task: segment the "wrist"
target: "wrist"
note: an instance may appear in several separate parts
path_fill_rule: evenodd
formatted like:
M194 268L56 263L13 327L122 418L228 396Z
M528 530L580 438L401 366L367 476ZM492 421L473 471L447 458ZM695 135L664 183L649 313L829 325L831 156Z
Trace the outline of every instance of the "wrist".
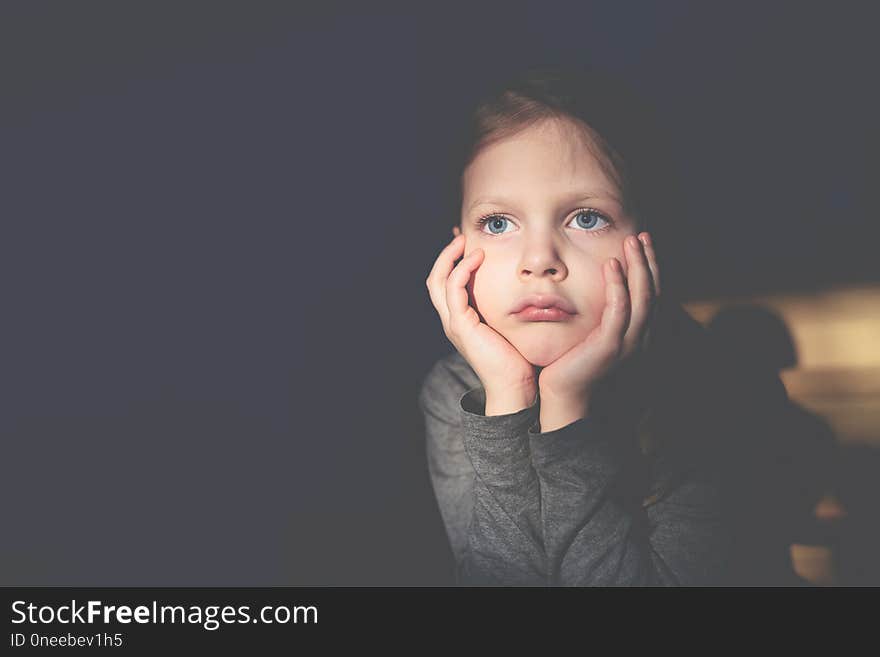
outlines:
M590 396L586 394L582 395L575 395L559 396L550 394L546 395L542 394L540 408L540 428L542 433L550 432L568 425L580 419L588 417L590 410Z
M518 412L535 404L537 396L537 388L528 386L521 387L511 387L499 389L486 389L485 416L491 416L508 414Z

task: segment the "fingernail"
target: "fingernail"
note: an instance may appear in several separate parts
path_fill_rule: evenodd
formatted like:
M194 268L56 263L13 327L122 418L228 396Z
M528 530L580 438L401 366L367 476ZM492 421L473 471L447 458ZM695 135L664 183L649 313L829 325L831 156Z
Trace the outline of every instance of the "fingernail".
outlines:
M650 238L648 233L643 233L640 237L640 238L642 242L645 246L650 246L651 244Z

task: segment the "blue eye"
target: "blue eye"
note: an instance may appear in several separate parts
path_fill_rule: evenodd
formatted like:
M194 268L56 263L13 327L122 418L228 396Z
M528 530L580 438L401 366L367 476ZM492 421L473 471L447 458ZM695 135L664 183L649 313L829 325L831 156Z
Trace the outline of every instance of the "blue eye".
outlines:
M574 219L579 227L589 230L595 228L598 221L602 221L606 224L611 224L602 214L595 210L587 208L589 209L583 209L577 212ZM580 218L584 216L588 216L590 217L582 222Z
M502 234L506 225L510 223L508 219L500 215L492 214L479 218L478 223L481 229L486 226L489 226L490 234Z

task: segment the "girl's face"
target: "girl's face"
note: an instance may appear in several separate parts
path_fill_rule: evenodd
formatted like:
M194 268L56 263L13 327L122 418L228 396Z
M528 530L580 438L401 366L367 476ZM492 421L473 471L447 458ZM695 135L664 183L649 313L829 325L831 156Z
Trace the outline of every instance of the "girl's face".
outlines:
M601 268L606 260L615 256L627 273L623 239L639 230L636 220L624 214L618 189L606 175L588 147L587 137L573 122L548 119L483 148L463 173L462 229L466 243L464 256L477 247L484 249L485 258L467 285L471 303L485 322L503 336L533 365L545 367L581 341L599 324L605 303L605 283ZM531 294L557 294L569 302L574 312L552 322L543 316L529 319L511 312L516 304Z

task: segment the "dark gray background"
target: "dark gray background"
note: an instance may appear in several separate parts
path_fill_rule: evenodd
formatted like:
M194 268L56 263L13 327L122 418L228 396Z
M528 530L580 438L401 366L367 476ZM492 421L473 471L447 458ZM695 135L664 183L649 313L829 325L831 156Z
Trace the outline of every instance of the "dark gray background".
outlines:
M452 224L439 216L436 150L444 141L445 118L458 93L494 70L517 63L583 60L620 77L654 101L677 146L670 156L687 180L688 195L675 224L665 227L666 276L686 297L770 290L808 290L834 283L877 281L875 171L877 98L874 22L862 5L839 3L709 3L697 2L586 2L401 9L389 3L358 9L340 4L5 2L0 12L3 335L0 584L89 585L448 584L450 558L426 471L415 392L432 360L450 350L423 284Z

